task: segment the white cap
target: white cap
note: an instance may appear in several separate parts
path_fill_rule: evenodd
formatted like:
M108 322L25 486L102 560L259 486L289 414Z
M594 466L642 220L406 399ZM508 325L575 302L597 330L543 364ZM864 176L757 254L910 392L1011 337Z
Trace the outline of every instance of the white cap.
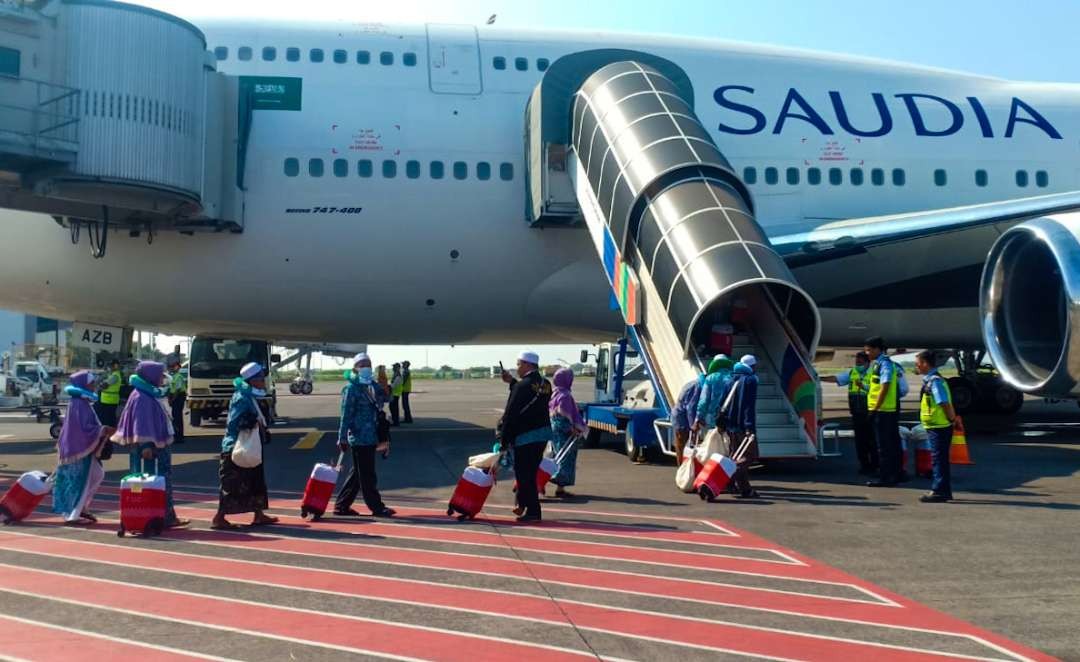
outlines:
M748 367L752 367L756 365L757 361L756 357L752 354L748 354L743 356L738 361Z
M251 379L259 375L263 372L263 368L258 362L251 362L245 365L244 365L240 372L241 377L246 380Z
M539 357L537 353L532 351L523 351L519 354L518 359L524 362L529 363L535 365L539 365Z
M367 353L362 352L355 355L353 359L353 365L354 367L363 361L371 361Z

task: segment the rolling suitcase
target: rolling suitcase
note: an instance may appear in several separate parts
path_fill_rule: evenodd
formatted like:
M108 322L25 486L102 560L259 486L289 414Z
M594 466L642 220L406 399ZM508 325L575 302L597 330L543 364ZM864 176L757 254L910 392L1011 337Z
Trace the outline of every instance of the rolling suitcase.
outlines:
M164 476L157 475L157 463L155 459L155 475L143 473L126 475L121 481L120 508L120 527L116 535L123 537L127 533L140 533L144 538L161 534L165 527L166 501L166 482Z
M452 516L457 513L458 520L473 519L479 513L487 499L495 482L494 467L490 472L479 468L470 466L466 468L456 486L453 494L448 504L447 515Z
M23 520L35 510L52 487L52 478L40 470L23 473L9 489L0 502L0 522L6 525Z
M344 453L339 453L337 463L333 466L318 462L314 467L305 487L300 512L302 518L307 518L310 514L312 521L318 521L324 514L327 509L338 479L342 465Z
M734 458L730 458L720 453L713 453L695 479L694 488L702 500L713 500L725 491L738 468L738 465L754 440L753 435L748 435L742 442L736 452Z

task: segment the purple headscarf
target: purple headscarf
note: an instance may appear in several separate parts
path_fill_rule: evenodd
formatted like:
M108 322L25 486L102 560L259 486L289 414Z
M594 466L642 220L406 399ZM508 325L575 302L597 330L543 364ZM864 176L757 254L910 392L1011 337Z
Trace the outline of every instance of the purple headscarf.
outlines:
M111 437L112 441L120 445L132 445L150 443L161 449L173 443L174 434L171 421L163 402L155 395L145 392L136 386L129 397L119 419L116 433ZM154 387L160 383L165 371L164 363L144 361L139 363L135 371L137 375Z
M560 415L568 419L575 428L585 428L586 424L582 417L571 392L571 388L574 376L572 371L568 368L561 368L555 373L553 380L554 390L549 405L549 411L551 415Z
M103 426L99 421L87 398L76 392L71 397L58 441L58 462L62 465L78 462L96 450ZM71 385L83 391L88 391L94 376L88 371L80 371L72 375L70 379Z

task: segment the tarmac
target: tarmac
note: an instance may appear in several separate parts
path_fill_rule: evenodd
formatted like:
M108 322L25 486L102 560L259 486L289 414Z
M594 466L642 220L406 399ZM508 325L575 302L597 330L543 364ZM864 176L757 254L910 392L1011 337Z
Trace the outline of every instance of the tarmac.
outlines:
M500 660L508 659L705 660L739 659L826 660L1080 659L1080 569L1076 550L1080 484L1080 409L1031 399L1017 418L968 417L968 442L975 465L954 469L955 503L920 504L925 479L890 489L868 489L855 471L850 438L841 437L842 457L769 464L751 475L762 499L708 503L674 489L672 463L633 465L617 441L580 451L574 497L544 500L544 524L525 527L512 522L510 480L500 481L478 520L460 523L446 515L446 502L469 455L489 449L506 390L498 381L420 382L412 400L416 423L395 429L390 459L378 461L380 489L400 515L393 520L326 518L316 524L299 519L299 494L314 463L335 458L339 384L318 384L314 396L278 395L283 424L275 427L265 461L272 508L282 524L223 533L207 529L216 501L220 424L189 430L188 442L173 449L179 513L194 520L193 527L150 539L115 536L118 484L128 462L122 454L107 462L108 477L93 508L103 520L93 527L62 527L45 502L33 518L0 531L0 658L30 660L101 659L137 654L142 659L336 660L359 659ZM45 424L0 414L0 490L28 469L51 470L56 452ZM846 424L843 390L825 383L827 421ZM588 382L578 387L579 400L588 400Z

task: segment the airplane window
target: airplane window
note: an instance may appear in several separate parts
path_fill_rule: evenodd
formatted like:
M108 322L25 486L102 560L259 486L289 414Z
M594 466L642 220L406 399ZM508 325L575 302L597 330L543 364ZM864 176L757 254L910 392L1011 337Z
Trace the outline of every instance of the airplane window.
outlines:
M550 65L550 61L546 58L539 58L537 61L537 69L542 72L547 70Z
M748 185L752 185L756 184L757 180L757 173L756 168L752 167L746 167L743 171L743 179L744 183Z
M253 52L250 47L245 46L239 48L237 54L238 59L242 61L248 61L252 59Z
M514 174L514 169L513 164L509 163L502 163L500 166L500 178L504 181L509 181L513 180Z
M316 63L320 63L324 61L324 51L321 49L311 49L309 53L309 57L310 61Z
M324 173L324 163L322 159L309 159L308 166L308 172L311 177L322 177Z
M778 170L774 167L769 167L764 170L764 178L766 183L770 185L774 185L778 183Z
M356 54L356 58L357 64L364 65L370 64L371 58L370 52L366 50L359 50Z
M420 165L419 161L411 160L406 162L406 176L410 179L416 179L420 177Z
M416 66L417 62L417 55L411 52L403 53L403 57L402 59L404 66L411 67Z
M384 178L392 178L396 177L397 171L397 165L396 161L390 160L384 160L382 164L382 173Z
M338 49L333 52L333 61L338 64L342 64L346 63L348 58L348 53L344 50Z
M1048 172L1040 170L1036 172L1036 186L1043 188L1048 187Z
M477 176L479 180L486 181L491 178L491 167L490 163L486 162L479 162L476 167Z
M262 59L265 61L275 61L277 56L277 51L275 47L264 47L262 50Z
M975 173L975 179L976 185L980 187L984 187L988 185L988 174L986 170L978 169Z
M798 168L791 167L786 170L786 178L787 184L792 185L798 185L800 180L800 173Z
M947 183L947 172L943 169L936 169L934 172L934 182L936 186L945 186Z
M841 169L837 168L829 168L829 181L831 185L842 185L842 173Z
M394 64L394 56L392 52L384 51L380 53L380 64L387 66Z
M430 177L433 179L443 179L445 172L445 166L443 162L439 161L432 161L430 164Z
M300 59L300 49L295 47L290 47L286 49L286 60L290 62L298 62Z
M852 168L849 174L850 177L850 181L853 186L861 186L864 182L864 171L860 168Z
M821 169L814 167L810 167L807 172L807 182L811 185L816 186L821 184L822 178Z
M519 71L528 71L528 60L523 57L515 58L515 68Z
M295 158L286 158L284 162L284 174L288 177L295 177L299 175L300 166L299 165L299 160Z
M493 58L493 68L497 70L505 70L507 65L505 57L498 56Z
M333 163L333 172L336 177L345 177L348 175L349 165L347 160L343 159L335 159Z
M906 180L906 174L904 170L898 168L892 170L892 181L893 185L900 187L905 186Z
M229 51L228 47L223 46L219 46L214 49L215 58L219 61L223 61L227 59Z
M371 160L366 159L358 161L358 175L363 178L370 178L373 174L373 164Z
M1024 170L1018 170L1016 173L1016 183L1018 187L1027 187L1029 182L1028 172Z
M466 163L461 161L453 163L453 175L455 179L459 180L463 180L467 178L468 174L468 168Z
M885 178L883 170L879 168L875 168L871 170L871 181L874 186L883 186Z

